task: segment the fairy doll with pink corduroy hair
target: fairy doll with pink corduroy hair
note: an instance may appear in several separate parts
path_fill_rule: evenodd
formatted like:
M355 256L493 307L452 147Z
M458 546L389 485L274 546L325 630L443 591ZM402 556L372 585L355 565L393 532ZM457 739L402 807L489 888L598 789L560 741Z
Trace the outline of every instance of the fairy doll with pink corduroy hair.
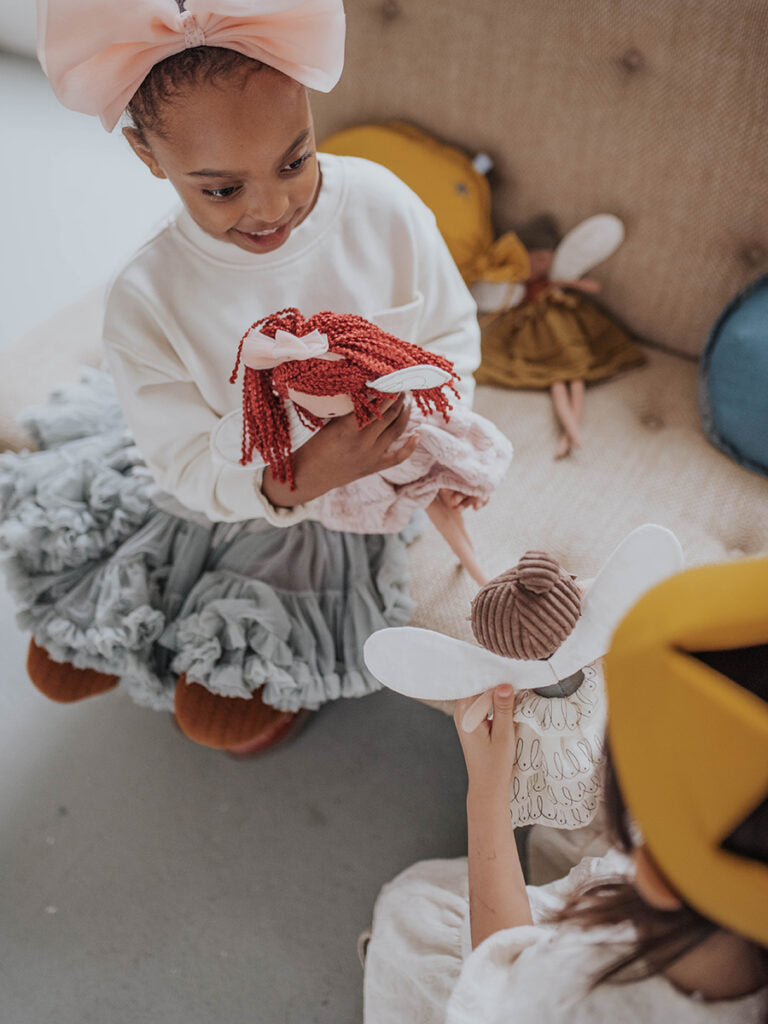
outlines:
M307 319L293 307L259 320L242 337L230 382L234 383L243 362L243 412L224 422L213 443L221 456L233 464L239 434L238 464L248 467L259 459L279 481L294 487L293 453L333 418L353 414L360 429L380 417L396 396L410 391L409 419L400 440L410 445L407 459L327 492L312 502L311 517L330 529L358 533L396 533L405 528L416 511L424 509L474 580L481 585L489 579L478 563L462 518L462 508L481 508L504 477L513 452L508 439L489 421L458 403L457 375L450 360L393 336L360 316L322 311Z

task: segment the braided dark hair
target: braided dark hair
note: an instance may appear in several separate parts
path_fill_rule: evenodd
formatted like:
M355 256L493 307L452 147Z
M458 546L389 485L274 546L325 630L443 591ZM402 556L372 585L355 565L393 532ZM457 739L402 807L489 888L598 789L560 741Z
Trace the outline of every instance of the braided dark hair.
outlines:
M162 135L165 129L163 110L165 105L190 85L205 81L215 83L220 80L238 77L242 80L264 68L263 63L234 50L220 47L198 46L181 51L166 58L153 66L128 104L127 110L132 126L138 133L143 143L147 145L147 131Z

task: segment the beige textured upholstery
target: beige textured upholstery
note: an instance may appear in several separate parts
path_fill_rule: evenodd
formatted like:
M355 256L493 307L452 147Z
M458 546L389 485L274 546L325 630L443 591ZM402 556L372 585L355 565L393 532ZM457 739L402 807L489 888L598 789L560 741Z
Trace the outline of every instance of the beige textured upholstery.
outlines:
M768 481L742 469L708 444L701 431L696 404L696 363L663 352L650 351L648 366L586 390L583 448L564 461L553 461L556 433L549 397L544 393L479 388L475 408L495 422L512 441L516 452L508 475L485 509L465 517L482 565L491 575L511 567L526 549L546 550L558 558L568 570L581 577L591 578L625 533L645 522L655 522L674 530L683 545L687 563L694 564L756 554L768 550ZM420 604L414 622L471 641L468 612L476 588L467 574L461 571L440 537L431 529L412 547L413 591Z
M398 118L412 121L471 152L486 151L496 160L492 180L497 228L511 228L546 210L555 216L564 231L590 214L603 211L619 214L627 224L627 242L598 275L604 282L606 303L643 337L690 354L700 351L715 317L730 297L768 265L768 132L768 0L572 0L346 0L349 26L346 70L336 90L315 100L319 135L364 121Z

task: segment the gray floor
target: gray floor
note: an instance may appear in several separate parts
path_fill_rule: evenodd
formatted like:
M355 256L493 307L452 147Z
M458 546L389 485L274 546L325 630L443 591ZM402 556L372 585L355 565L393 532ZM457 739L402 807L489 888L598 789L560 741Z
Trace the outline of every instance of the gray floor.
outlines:
M318 713L294 744L258 761L235 761L192 744L175 731L168 715L141 710L116 693L65 708L50 704L27 683L22 664L27 639L13 627L10 600L4 591L0 597L3 685L0 694L0 877L0 1024L244 1024L352 1024L361 1020L361 972L355 953L356 936L367 924L379 886L417 858L459 855L464 849L463 765L451 721L437 712L388 693L336 704Z

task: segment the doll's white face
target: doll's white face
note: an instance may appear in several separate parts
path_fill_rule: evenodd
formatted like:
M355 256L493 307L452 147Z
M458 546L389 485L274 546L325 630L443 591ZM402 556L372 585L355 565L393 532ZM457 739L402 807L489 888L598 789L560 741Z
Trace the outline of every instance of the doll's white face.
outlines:
M297 405L320 418L335 418L346 415L354 411L354 407L351 397L347 394L341 394L330 396L311 395L297 391L289 387L288 394L291 400Z

